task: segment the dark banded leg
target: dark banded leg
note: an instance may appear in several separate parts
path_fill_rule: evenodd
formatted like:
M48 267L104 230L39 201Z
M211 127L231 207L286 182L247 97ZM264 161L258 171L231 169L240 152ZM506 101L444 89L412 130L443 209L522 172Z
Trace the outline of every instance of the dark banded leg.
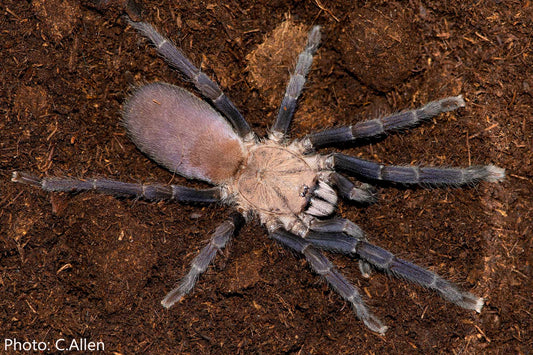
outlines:
M358 188L352 181L340 174L332 172L334 173L328 173L329 175L324 179L329 183L336 188L341 198L363 204L369 204L377 202L377 193L376 188L371 185L362 182Z
M355 176L378 181L390 182L409 185L414 184L425 185L449 185L456 186L473 184L483 180L490 182L497 182L504 178L504 170L493 165L481 166L473 166L466 168L448 168L386 165L357 158L338 153L332 153L326 160L326 166L337 171L342 171Z
M181 299L185 295L193 289L200 275L206 271L208 266L213 260L216 255L238 231L244 223L244 218L236 212L232 214L231 219L224 222L213 233L209 242L192 261L190 269L187 275L179 282L178 286L167 294L161 303L165 308L169 308Z
M396 113L385 117L360 122L352 126L347 126L328 129L320 132L310 134L304 138L304 143L309 151L333 144L353 141L375 137L395 131L410 128L417 125L426 120L439 114L457 109L465 106L465 103L461 95L454 97L450 97L431 102L420 108L413 110Z
M205 74L200 69L193 65L190 61L171 41L160 34L149 23L141 22L135 22L130 20L129 24L151 41L156 48L157 52L172 66L178 70L189 80L196 86L200 93L212 101L214 105L231 123L241 137L248 139L253 138L253 133L249 125L231 101L221 90L218 85L214 82Z
M483 299L476 296L470 293L459 290L458 287L434 273L408 261L401 259L384 249L370 243L363 239L336 232L332 233L323 233L316 232L308 234L305 239L314 246L321 249L334 251L350 255L356 255L376 268L422 286L436 291L446 300L456 304L466 309L474 310L479 313L483 306Z
M305 236L303 236L305 240L310 235L314 233L324 234L325 233L342 233L350 236L358 240L365 240L364 232L361 229L361 228L351 221L347 219L341 218L332 218L330 219L313 219L309 224L309 230Z
M220 201L220 188L196 189L178 185L148 184L144 184L128 183L114 180L102 179L94 179L82 180L64 177L39 178L36 176L22 172L14 172L12 176L12 181L36 186L46 191L55 192L72 192L93 191L120 197L142 198L148 200L170 200L189 203L210 203Z
M369 329L378 333L384 334L388 328L382 324L380 320L371 313L366 306L359 292L342 274L337 271L332 263L321 253L317 250L313 248L309 242L302 238L282 230L276 230L270 234L271 237L282 244L298 252L303 254L311 267L315 272L324 277L332 288L347 301L351 303L358 318L362 320Z
M319 45L321 36L320 31L320 26L314 26L309 33L307 43L304 51L300 53L298 59L294 73L291 76L275 122L271 130L272 131L271 136L273 138L281 139L287 132L293 116L296 106L298 97L300 96L306 81L306 77L309 71L313 61L313 57Z
M326 235L333 233L332 235L342 234L348 236L348 246L353 243L353 239L358 240L367 240L362 229L350 220L342 218L333 218L324 220L314 219L309 223L309 229L304 238L312 240L317 235ZM360 258L358 262L360 271L363 277L368 278L371 276L372 268L367 262ZM342 246L342 239L336 237L335 241L340 243ZM316 247L321 247L319 243L317 243ZM343 252L341 248L340 252Z

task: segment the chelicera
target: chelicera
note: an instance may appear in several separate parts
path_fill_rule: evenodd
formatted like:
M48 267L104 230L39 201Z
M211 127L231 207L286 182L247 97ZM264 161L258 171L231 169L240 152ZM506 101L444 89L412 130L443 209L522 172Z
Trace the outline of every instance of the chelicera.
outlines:
M361 272L367 277L372 269L378 269L434 290L447 300L467 309L481 311L483 299L460 289L455 285L432 272L395 256L390 252L370 243L361 229L351 221L335 215L338 198L366 205L375 201L375 191L370 184L353 182L340 172L365 181L405 185L453 186L470 185L482 180L494 182L504 179L504 170L491 165L462 168L449 168L385 165L338 153L320 155L315 150L329 145L358 141L413 127L441 113L464 107L465 103L461 96L449 97L431 102L420 108L358 123L352 126L337 127L310 134L299 140L289 141L286 135L320 40L320 27L315 25L309 33L306 46L299 56L282 101L277 118L267 138L258 138L235 106L216 84L190 62L172 42L161 35L149 23L129 21L133 27L150 40L163 58L192 82L208 103L183 88L164 83L152 83L137 88L124 106L123 123L132 140L140 150L173 173L211 183L214 187L206 189L195 189L179 185L139 184L103 179L83 180L59 177L40 178L28 173L13 172L13 181L37 186L47 191L76 192L90 190L114 195L155 200L173 200L184 203L223 203L237 210L214 231L209 242L193 260L189 272L162 301L163 306L169 308L192 290L199 276L205 271L216 255L238 231L245 221L257 219L265 226L271 238L304 256L313 270L324 278L337 293L352 305L357 315L371 330L383 334L387 328L366 306L359 292L334 266L323 254L323 250L341 253L358 258Z

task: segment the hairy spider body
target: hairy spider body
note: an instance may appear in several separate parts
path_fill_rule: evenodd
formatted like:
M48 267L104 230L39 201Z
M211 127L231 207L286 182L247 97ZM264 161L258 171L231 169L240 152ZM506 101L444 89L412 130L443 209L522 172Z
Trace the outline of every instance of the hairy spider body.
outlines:
M179 87L163 83L151 83L138 88L124 106L124 118L123 123L133 141L143 152L168 169L185 177L198 179L213 183L219 184L231 179L244 159L244 143L225 119L207 103L201 100L186 90Z
M237 176L233 184L227 188L231 191L235 191L237 204L243 209L271 215L293 215L302 212L307 202L307 189L315 184L317 171L315 162L304 158L299 151L292 146L282 146L272 141L268 141L259 145L255 145L249 150L246 162Z
M234 199L239 208L245 213L251 213L259 216L261 223L272 229L281 223L286 230L295 231L302 228L300 214L311 212L323 216L331 214L337 201L337 196L332 188L319 181L319 155L303 155L303 148L297 143L285 146L276 141L268 140L260 144L254 144L248 151L248 156L245 163L233 183L227 186L228 192ZM319 198L318 191L322 194L324 198Z
M227 203L236 205L244 215L257 215L262 223L273 228L281 224L287 229L300 235L306 232L301 220L310 220L301 215L308 206L309 215L326 216L334 211L337 198L334 190L322 180L318 187L321 156L314 154L305 154L305 147L297 141L288 145L276 139L256 140L245 140L239 137L223 117L208 104L182 88L164 83L151 83L138 88L126 103L124 109L124 124L134 143L151 158L172 171L186 177L199 179L220 185ZM313 194L315 190L323 196Z
M315 152L319 148L336 143L357 141L413 127L441 113L455 110L466 105L461 95L431 102L420 108L358 123L352 126L338 127L307 135L303 139L290 142L285 137L320 40L320 28L316 25L309 33L307 45L300 55L268 138L258 139L244 118L216 84L190 62L184 54L149 24L142 22L129 23L151 41L162 56L185 76L211 104L207 103L184 89L165 83L151 83L136 89L124 106L123 123L131 138L140 150L175 174L208 182L216 186L206 189L195 189L180 185L138 184L104 179L40 178L28 173L13 172L13 181L37 186L47 191L93 191L150 200L171 200L186 203L206 203L219 202L236 207L237 211L214 231L209 242L193 260L189 272L162 301L163 306L170 307L192 290L198 278L245 221L257 217L267 228L271 238L304 256L313 270L324 278L337 293L352 305L357 315L371 330L383 334L387 328L368 309L358 291L323 254L321 250L336 252L358 258L361 272L367 277L372 268L384 271L438 292L443 298L464 308L481 312L483 299L464 291L432 272L398 257L388 251L370 243L361 229L349 220L334 216L338 198L365 204L375 202L375 191L368 183L356 185L340 171L361 180L407 185L456 186L473 184L481 180L495 182L504 178L504 170L491 165L462 168L447 168L385 165L338 153L322 155Z

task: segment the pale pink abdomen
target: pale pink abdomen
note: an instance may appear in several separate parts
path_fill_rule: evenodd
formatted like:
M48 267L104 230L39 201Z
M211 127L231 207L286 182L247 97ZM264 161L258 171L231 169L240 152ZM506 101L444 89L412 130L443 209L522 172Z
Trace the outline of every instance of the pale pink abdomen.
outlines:
M229 180L239 167L243 160L244 151L243 142L226 120L208 104L186 90L179 87L163 83L153 83L138 87L125 105L123 117L124 125L138 148L154 160L171 171L188 178L193 178L219 184Z

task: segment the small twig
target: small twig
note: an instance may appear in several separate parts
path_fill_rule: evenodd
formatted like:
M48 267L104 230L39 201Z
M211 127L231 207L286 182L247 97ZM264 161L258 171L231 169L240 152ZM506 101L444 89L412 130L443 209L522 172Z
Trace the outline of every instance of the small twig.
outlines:
M490 130L500 125L498 124L500 123L494 123L494 124L486 128L481 131L474 134L470 136L469 135L469 139L471 139L477 137L481 132L485 132Z
M325 8L323 4L319 1L321 0L315 0L316 5L322 10L330 15L336 22L340 22L340 21L329 9Z

